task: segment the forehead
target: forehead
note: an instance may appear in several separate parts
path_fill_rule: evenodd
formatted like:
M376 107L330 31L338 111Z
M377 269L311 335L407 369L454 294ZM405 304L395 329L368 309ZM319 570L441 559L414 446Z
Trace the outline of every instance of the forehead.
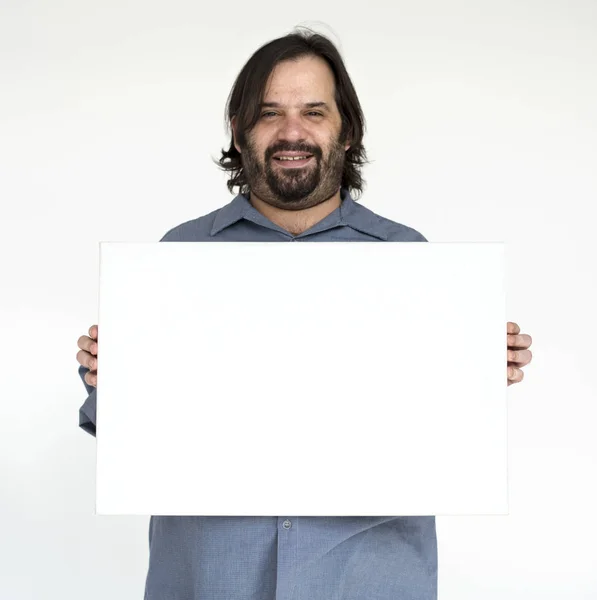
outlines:
M319 101L326 101L332 106L334 105L335 83L333 73L328 64L322 58L311 56L293 60L289 60L278 63L272 72L265 87L263 102L278 102L286 104Z

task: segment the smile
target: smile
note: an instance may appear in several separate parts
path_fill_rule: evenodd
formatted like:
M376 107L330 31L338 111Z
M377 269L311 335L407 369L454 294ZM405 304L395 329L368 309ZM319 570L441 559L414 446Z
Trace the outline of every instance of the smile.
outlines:
M287 156L273 157L273 161L277 164L284 168L296 168L301 167L306 165L313 159L313 155L308 156L304 155L302 156Z

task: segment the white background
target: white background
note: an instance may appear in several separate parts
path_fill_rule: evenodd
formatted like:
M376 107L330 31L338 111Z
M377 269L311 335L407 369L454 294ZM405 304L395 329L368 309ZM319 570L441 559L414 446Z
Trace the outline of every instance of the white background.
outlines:
M147 517L94 517L95 440L78 428L78 410L87 395L77 373L76 341L97 319L99 241L157 241L169 228L217 209L231 200L223 175L211 161L229 141L223 126L224 104L236 74L258 46L316 18L339 45L369 121L366 145L373 163L364 172L368 185L361 202L379 214L417 229L431 241L505 241L508 316L532 336L534 357L523 382L509 388L510 516L438 518L440 600L597 598L595 382L595 200L597 196L597 5L593 0L428 2L248 2L32 1L2 0L0 7L0 365L0 597L14 599L141 598L147 566ZM471 353L475 352L475 331L467 331ZM462 378L467 376L467 356L462 356Z

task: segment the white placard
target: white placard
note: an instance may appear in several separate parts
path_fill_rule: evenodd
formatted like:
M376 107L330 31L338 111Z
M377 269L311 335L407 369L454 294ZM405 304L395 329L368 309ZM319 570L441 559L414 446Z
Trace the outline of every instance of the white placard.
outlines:
M132 243L100 243L99 345L97 399L97 514L362 516L507 514L507 436L506 331L503 243L322 242Z

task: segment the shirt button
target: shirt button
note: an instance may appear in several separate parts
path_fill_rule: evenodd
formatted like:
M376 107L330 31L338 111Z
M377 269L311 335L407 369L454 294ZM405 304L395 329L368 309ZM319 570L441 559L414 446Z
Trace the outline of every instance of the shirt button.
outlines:
M283 527L286 529L290 529L292 525L291 521L287 519L283 522Z

